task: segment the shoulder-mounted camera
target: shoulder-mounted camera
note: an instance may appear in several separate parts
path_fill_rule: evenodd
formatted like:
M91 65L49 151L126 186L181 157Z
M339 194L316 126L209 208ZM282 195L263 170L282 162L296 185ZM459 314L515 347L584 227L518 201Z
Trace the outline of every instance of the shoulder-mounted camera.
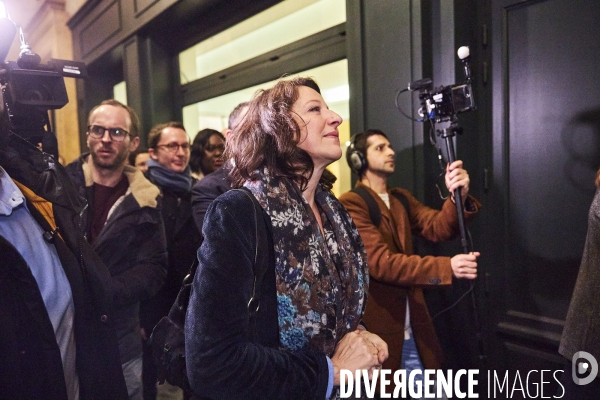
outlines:
M63 77L84 78L87 74L85 64L81 62L53 59L45 64L41 63L41 57L32 51L25 39L22 29L20 31L21 50L17 61L4 62L16 34L17 27L8 17L0 17L0 117L8 120L11 132L35 146L41 143L44 151L56 156L55 139L51 129L48 111L61 108L69 102Z

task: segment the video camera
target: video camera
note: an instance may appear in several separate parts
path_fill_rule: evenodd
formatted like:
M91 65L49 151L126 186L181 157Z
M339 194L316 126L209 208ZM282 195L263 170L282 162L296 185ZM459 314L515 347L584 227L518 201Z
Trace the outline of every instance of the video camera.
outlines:
M16 34L16 26L9 18L4 17L0 19L0 117L8 120L10 131L36 147L41 143L44 152L57 156L56 140L52 131L48 114L49 110L59 109L68 103L68 99L64 77L84 78L88 75L84 63L64 60L52 59L46 64L42 64L40 56L33 52L25 40L22 28L20 33L21 50L17 61L4 62Z
M466 79L465 84L458 84L434 88L431 79L427 78L416 81L409 84L406 90L415 91L419 91L419 96L422 106L419 110L419 115L425 120L431 120L437 123L456 120L456 114L469 111L476 109L473 94L471 82L471 74L469 62L470 56L469 47L463 46L458 49L458 55L463 63Z

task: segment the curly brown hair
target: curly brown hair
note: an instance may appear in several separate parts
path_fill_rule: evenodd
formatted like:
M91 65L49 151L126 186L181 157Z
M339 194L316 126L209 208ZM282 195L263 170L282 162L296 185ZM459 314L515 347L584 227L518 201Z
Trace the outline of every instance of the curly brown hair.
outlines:
M280 80L272 88L258 91L250 102L248 110L242 122L234 128L226 147L225 158L233 160L233 166L229 174L233 187L241 187L245 181L258 179L256 171L266 168L273 177L286 177L297 182L301 190L305 189L314 171L314 165L312 159L308 153L297 146L300 140L301 128L293 117L292 107L299 96L298 86L305 86L311 88L320 93L320 88L312 78L295 78L287 80ZM326 170L321 176L320 181L326 190L330 190L336 178L333 174Z

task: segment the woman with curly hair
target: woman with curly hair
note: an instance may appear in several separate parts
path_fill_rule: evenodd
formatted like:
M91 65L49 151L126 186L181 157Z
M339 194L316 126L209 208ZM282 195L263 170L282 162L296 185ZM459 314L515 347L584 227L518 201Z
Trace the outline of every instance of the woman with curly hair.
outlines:
M363 244L351 218L330 190L335 177L325 168L341 156L338 128L342 118L327 107L315 82L307 77L280 81L272 88L256 94L242 123L236 127L225 152L225 158L233 160L230 175L234 187L244 187L247 193L240 190L229 191L215 200L208 210L203 227L204 241L198 252L199 266L194 281L185 327L187 367L191 385L197 395L214 399L323 399L337 396L341 370L376 369L388 357L387 344L360 325L365 306L368 287L367 259ZM269 265L260 286L262 295L257 315L252 317L248 305L255 287L253 268L255 251L268 254ZM253 195L263 209L259 224L265 224L269 233L268 248L255 249L254 207L247 194Z

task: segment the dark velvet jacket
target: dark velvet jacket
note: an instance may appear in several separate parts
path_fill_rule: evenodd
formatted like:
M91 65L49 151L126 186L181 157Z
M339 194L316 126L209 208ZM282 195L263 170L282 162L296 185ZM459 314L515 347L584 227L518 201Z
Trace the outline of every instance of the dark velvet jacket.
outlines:
M254 277L252 265L254 258L256 236L253 205L244 193L237 191L229 191L215 200L208 210L203 228L204 240L198 252L199 265L194 281L186 319L185 330L187 370L191 385L198 396L215 400L220 399L325 399L329 371L325 354L310 350L294 352L279 350L279 338L273 246L271 237L269 247L258 251L269 251L270 263L262 283L262 297L256 319L251 318L247 306L252 294ZM271 224L268 216L263 210L261 223Z
M228 175L227 163L215 171L207 175L197 182L195 184L192 189L191 203L192 203L193 216L197 227L201 232L204 219L209 206L217 197L231 189L231 184Z
M71 288L75 310L74 325L77 370L79 379L81 399L128 399L127 392L122 372L111 304L110 277L108 270L83 237L80 223L86 204L71 184L63 168L57 162L50 167L37 150L27 156L32 162L26 162L15 153L3 151L0 155L0 163L12 179L16 180L52 204L53 216L61 235L54 238L54 244ZM67 399L60 351L36 281L25 261L12 245L0 236L0 399ZM34 218L43 229L50 230L49 222L38 212L33 204L28 203L28 208Z
M133 167L126 166L124 172L129 182L129 189L122 202L115 208L93 244L94 249L108 268L111 275L115 321L122 364L142 355L142 344L139 329L139 302L149 298L159 290L163 283L166 274L167 258L164 226L160 212L159 189L148 181L141 172ZM90 205L90 209L94 208L92 188L93 182L90 170L85 161L88 155L87 153L66 167L72 180ZM89 233L90 219L84 221L85 231Z

